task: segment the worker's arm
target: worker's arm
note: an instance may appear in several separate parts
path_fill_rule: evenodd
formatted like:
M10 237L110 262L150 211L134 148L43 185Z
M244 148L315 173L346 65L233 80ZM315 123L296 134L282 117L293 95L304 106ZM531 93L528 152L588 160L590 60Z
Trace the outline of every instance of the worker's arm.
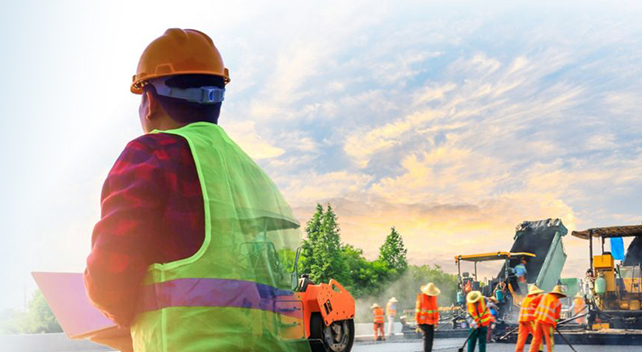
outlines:
M556 322L560 320L561 319L562 305L562 304L559 300L555 310L554 316L556 320Z
M97 308L120 326L128 327L135 314L136 305L142 282L148 267L152 262L147 251L153 242L153 235L159 233L165 200L164 176L159 163L159 151L152 148L149 142L153 137L145 135L129 143L111 170L103 188L101 208L102 212L101 218L94 228L92 239L92 250L87 260L87 268L84 275L88 296Z
M421 295L419 294L416 299L416 303L415 318L415 322L418 323L419 321L421 305Z
M438 327L440 318L440 314L438 310L438 304L436 307L437 310L436 317L434 325L435 329L436 328Z

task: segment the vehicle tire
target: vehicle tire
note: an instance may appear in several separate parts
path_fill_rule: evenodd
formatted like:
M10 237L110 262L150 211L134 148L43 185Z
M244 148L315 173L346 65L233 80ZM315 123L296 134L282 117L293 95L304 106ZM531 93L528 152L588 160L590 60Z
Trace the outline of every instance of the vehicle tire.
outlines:
M310 321L310 344L312 352L350 352L353 346L355 337L355 327L353 319L333 322L330 326L326 326L320 313L312 313Z
M323 334L323 341L327 352L350 352L354 343L355 333L355 327L353 319L333 322L329 327L324 325Z

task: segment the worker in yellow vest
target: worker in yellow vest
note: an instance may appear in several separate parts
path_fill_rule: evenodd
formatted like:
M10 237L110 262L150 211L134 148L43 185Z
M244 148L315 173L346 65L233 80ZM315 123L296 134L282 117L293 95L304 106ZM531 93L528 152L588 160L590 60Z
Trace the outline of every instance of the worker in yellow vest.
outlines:
M544 339L547 346L547 352L554 352L554 333L561 314L562 304L559 299L567 296L560 285L556 285L551 292L543 296L535 311L535 330L533 336L533 340L529 352L538 352Z
M468 342L468 352L474 352L476 344L479 343L479 352L486 352L486 342L488 327L492 324L493 319L487 306L485 297L481 293L480 291L471 291L467 296L467 303L468 323L470 327L470 338Z
M374 336L374 340L377 341L385 340L384 327L384 323L385 319L384 312L383 308L376 303L369 308L373 311Z
M586 306L584 297L583 296L579 290L578 292L574 298L573 303L573 308L574 316L577 316L582 314L585 313ZM576 322L581 325L585 324L585 317L580 317L576 319Z
M418 328L421 330L423 343L423 348L424 352L431 352L432 350L434 338L434 331L439 322L439 315L437 298L441 291L432 283L428 283L420 288L421 293L417 297L415 318Z
M398 301L395 297L391 297L388 301L386 305L386 316L388 321L388 325L387 332L388 336L393 336L394 334L394 325L396 313L396 304Z
M277 308L277 302L291 287L285 272L278 269L265 251L270 248L294 250L300 238L298 221L272 180L217 124L230 75L218 50L209 36L198 30L171 28L150 43L142 53L129 90L140 96L139 117L144 134L129 143L112 169L102 191L102 215L92 234L92 248L84 278L88 296L94 305L121 327L129 330L125 336L102 336L91 339L124 352L299 351L309 351L309 346L292 346L283 341L275 321L303 321L302 317ZM273 247L266 246L268 234Z
M518 322L519 320L518 335L515 352L523 352L525 344L529 335L533 335L535 324L535 311L542 298L544 291L540 289L534 284L530 285L528 295L522 300L520 311Z

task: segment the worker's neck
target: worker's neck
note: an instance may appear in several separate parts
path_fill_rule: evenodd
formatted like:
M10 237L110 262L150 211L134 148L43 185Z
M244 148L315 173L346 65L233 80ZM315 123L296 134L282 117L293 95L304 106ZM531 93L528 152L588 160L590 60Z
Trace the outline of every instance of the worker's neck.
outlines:
M163 131L171 130L181 128L188 124L186 123L177 122L168 115L164 114L156 117L153 129Z

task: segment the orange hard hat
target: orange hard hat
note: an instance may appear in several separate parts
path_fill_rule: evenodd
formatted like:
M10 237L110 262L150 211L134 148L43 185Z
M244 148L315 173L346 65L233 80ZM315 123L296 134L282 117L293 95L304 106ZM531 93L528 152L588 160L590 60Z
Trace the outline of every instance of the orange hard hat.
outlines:
M210 37L199 31L191 29L170 28L164 34L149 44L142 54L130 89L132 93L142 94L144 82L154 78L184 74L198 74L222 76L227 84L230 80L229 71L225 67L221 56Z

